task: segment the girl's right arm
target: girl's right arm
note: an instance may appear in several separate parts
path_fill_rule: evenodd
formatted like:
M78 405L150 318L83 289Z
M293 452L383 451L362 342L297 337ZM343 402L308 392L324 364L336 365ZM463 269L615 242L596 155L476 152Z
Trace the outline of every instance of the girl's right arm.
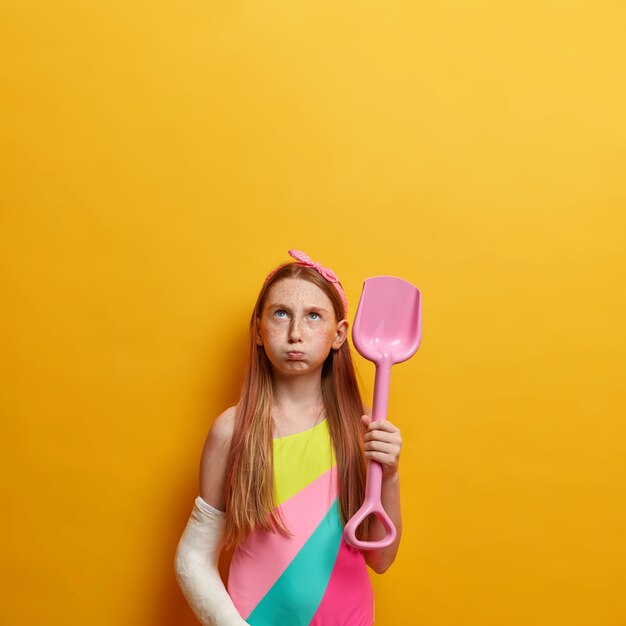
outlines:
M205 440L200 463L200 495L204 501L221 511L225 511L225 497L224 488L226 467L235 420L236 407L229 408L216 418Z
M218 570L218 564L225 529L224 496L224 482L226 463L234 419L234 409L229 409L217 418L206 439L201 459L200 486L201 495L196 498L195 505L177 548L175 558L176 578L186 600L203 626L245 626L246 622L241 618L225 588Z

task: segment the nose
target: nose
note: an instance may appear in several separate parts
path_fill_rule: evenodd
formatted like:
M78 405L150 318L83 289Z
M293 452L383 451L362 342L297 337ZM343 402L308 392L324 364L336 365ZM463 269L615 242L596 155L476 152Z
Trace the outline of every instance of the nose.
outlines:
M301 341L301 324L299 320L294 316L292 319L289 329L289 343L295 343Z

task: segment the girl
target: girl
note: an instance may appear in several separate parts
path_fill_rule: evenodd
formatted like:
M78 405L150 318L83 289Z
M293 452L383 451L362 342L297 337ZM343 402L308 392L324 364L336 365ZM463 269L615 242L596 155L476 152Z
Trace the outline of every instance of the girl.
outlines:
M402 441L399 430L387 420L373 422L363 409L348 342L347 298L335 274L299 251L288 251L296 261L280 265L266 277L251 318L249 356L239 403L220 414L209 431L201 457L200 492L175 556L177 580L191 608L204 626L371 626L373 622L373 595L366 564L379 574L385 571L395 559L401 534L398 464ZM395 542L385 549L361 552L344 543L343 526L363 503L367 460L383 464L382 501L398 532ZM216 568L222 546L235 546L226 591ZM378 540L386 535L379 521L373 517L360 526L360 539Z

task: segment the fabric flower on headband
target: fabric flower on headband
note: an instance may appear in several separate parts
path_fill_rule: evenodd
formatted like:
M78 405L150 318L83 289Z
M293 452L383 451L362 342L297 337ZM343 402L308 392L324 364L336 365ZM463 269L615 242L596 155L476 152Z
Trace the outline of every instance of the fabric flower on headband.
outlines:
M335 287L342 302L344 310L344 316L347 317L348 311L348 305L345 293L339 282L338 277L332 269L323 266L319 263L315 262L305 253L299 250L291 249L288 252L291 257L295 259L298 265L312 268ZM285 265L280 265L266 276L264 283L267 283L276 272Z

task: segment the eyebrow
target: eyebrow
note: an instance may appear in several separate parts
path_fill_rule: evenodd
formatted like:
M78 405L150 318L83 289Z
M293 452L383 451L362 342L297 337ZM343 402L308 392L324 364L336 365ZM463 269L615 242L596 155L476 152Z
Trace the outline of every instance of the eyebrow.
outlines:
M290 306L279 303L271 303L266 306L269 308L283 309L288 311L292 310ZM312 306L306 309L310 311L314 311L329 312L326 308L318 306Z

